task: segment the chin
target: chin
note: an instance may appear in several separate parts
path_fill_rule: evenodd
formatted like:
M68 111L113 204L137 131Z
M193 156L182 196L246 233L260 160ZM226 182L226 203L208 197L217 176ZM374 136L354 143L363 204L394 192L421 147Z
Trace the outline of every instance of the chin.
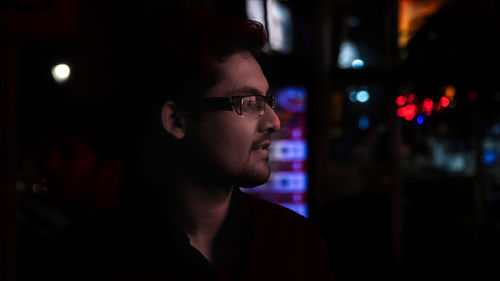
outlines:
M238 186L244 188L250 188L255 187L261 185L265 183L269 180L270 174L270 170L268 166L266 171L262 171L258 173L255 170L255 173L249 174L245 176L245 177L238 181L239 182Z

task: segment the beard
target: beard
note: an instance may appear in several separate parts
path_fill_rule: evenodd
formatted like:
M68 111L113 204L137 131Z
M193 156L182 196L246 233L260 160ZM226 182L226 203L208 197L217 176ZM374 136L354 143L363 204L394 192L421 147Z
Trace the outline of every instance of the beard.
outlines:
M265 183L268 181L271 173L270 167L267 162L260 167L252 166L247 169L247 171L237 178L235 178L235 181L239 187L248 188L256 187Z

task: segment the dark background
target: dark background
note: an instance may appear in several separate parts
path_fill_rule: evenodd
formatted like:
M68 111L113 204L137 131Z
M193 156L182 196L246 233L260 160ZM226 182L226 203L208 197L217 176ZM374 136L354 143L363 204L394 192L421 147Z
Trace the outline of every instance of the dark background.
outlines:
M491 148L487 143L498 143L500 137L499 32L500 4L493 0L475 1L449 1L426 19L405 47L398 48L398 0L318 0L314 1L282 1L292 11L293 51L289 55L272 51L262 64L270 84L298 84L308 88L310 218L323 230L334 258L334 267L338 280L362 280L368 278L404 279L472 277L478 280L495 273L499 261L500 214L498 145ZM36 137L55 130L53 125L69 108L90 103L110 106L110 113L126 109L131 98L140 98L141 93L130 93L130 84L135 72L130 68L141 54L133 53L138 32L160 13L174 14L181 10L195 8L246 16L245 1L155 1L1 0L0 5L1 168L2 182L0 200L2 238L0 248L1 280L15 280L17 183ZM454 106L425 117L423 125L397 117L396 96L413 93L419 98L440 99L445 85L454 85L456 92ZM347 39L357 44L366 64L362 69L342 69L336 64L342 42ZM66 84L56 84L50 75L50 68L61 60L71 65L71 77ZM349 91L357 86L369 89L371 96L366 104L349 102ZM441 144L461 161L445 156L443 165L437 165L435 154ZM358 128L358 117L367 115L371 123L367 129ZM485 152L492 153L493 161L484 161Z

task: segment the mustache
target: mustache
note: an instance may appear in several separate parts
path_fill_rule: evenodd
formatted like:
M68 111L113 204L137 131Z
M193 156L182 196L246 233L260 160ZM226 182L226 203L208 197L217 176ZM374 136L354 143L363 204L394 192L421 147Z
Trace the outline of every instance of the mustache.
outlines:
M266 143L270 143L271 141L271 134L269 133L270 134L266 134L257 140L253 142L251 147L252 149L256 149L260 147L261 146Z

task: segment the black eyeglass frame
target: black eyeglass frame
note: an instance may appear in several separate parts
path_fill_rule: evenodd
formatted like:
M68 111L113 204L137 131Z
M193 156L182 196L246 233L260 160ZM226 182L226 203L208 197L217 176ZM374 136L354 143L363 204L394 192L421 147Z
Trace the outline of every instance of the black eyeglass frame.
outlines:
M242 109L243 111L243 99L247 97L255 97L256 99L263 98L266 104L274 110L275 108L275 96L251 95L246 95L244 96L218 97L203 97L202 100L203 105L208 108L213 109L233 111L233 107L236 113L243 116ZM265 111L265 106L263 111L263 113L258 116L262 116Z

